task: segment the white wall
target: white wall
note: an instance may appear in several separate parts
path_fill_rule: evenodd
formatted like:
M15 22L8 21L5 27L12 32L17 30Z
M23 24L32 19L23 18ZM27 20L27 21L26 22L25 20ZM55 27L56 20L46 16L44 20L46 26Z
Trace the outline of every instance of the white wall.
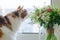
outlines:
M0 0L0 7L4 8L4 9L8 8L9 9L13 8L11 9L16 8L20 5L23 6L25 7L23 8L32 8L34 6L42 7L48 5L50 5L50 0L42 0L44 1L40 0Z
M53 6L55 6L59 8L60 8L60 0L51 0Z
M60 40L60 26L55 26L55 33L57 37L57 40ZM58 7L56 8L60 8L60 0L52 0L52 5Z

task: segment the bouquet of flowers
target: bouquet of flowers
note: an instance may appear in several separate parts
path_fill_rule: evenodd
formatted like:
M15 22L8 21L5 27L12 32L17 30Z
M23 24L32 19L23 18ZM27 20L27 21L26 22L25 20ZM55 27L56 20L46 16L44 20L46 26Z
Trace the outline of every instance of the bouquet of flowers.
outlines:
M57 39L54 33L54 24L56 24L60 25L60 10L57 8L49 6L46 7L38 9L40 8L36 8L36 9L33 13L31 17L32 23L36 23L37 22L42 26L44 26L47 30L47 34L48 32L46 40L57 40Z

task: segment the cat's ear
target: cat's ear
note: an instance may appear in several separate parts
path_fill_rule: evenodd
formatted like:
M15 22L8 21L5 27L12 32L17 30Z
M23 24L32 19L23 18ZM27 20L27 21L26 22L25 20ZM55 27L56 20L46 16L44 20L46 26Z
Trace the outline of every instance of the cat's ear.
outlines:
M23 7L19 6L18 5L17 11L20 12L22 11Z

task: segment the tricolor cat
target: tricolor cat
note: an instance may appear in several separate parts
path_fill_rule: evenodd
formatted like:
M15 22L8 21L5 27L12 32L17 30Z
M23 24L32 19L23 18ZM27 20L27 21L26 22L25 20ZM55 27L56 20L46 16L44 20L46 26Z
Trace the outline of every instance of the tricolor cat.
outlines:
M20 6L17 8L18 9L10 13L5 16L0 16L0 40L17 40L13 37L15 37L16 32L19 27L19 26L25 19L27 15L27 11Z

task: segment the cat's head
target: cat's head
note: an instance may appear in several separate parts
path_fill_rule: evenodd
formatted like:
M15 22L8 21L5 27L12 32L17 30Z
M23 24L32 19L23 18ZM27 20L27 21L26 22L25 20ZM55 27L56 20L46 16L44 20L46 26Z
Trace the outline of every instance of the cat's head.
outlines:
M22 23L25 19L26 17L27 19L27 10L25 9L22 8L24 7L19 6L16 10L11 12L5 16L6 21L7 19L6 23L10 25L6 25L8 26L12 25L16 26L15 25L18 21L18 24ZM10 26L9 28L11 29ZM19 27L14 27L17 28ZM11 19L11 20L10 21L10 19ZM15 23L15 24L14 25L14 23Z
M20 6L17 8L18 9L13 12L12 13L17 17L19 17L23 19L24 18L27 16L27 10L26 9L22 9L24 8Z

